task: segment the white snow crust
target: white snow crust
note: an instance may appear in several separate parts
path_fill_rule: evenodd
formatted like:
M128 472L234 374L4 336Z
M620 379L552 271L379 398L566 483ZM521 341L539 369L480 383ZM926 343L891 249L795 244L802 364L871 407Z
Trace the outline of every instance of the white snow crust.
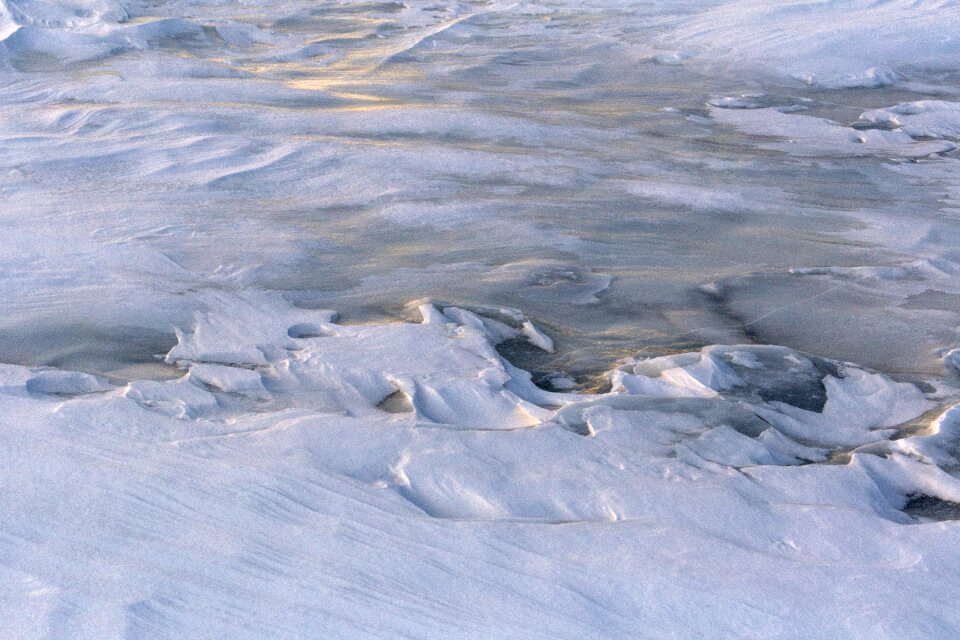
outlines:
M960 483L937 465L955 464L956 408L943 412L925 431L892 441L898 426L936 407L914 386L848 365L815 359L782 347L714 346L700 352L629 361L611 373L612 391L599 394L547 392L497 354L495 345L524 331L465 309L422 304L420 324L340 325L330 312L296 309L274 295L211 295L168 355L184 371L180 379L110 384L87 374L5 365L0 368L4 458L2 590L0 628L3 637L42 637L53 628L77 637L447 637L637 637L677 634L677 612L684 612L683 633L701 637L870 637L876 628L914 630L917 615L929 620L921 635L936 637L960 623L939 601L950 589L930 592L930 576L957 572L957 527L922 523L903 510L912 498L960 503ZM862 611L881 599L886 604L865 625ZM797 406L797 399L820 395L822 407Z

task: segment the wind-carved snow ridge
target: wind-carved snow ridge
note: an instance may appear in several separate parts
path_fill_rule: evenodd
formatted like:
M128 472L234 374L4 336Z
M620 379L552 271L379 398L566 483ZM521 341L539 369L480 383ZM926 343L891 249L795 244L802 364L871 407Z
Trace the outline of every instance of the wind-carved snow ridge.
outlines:
M946 471L956 465L957 409L915 421L936 407L918 388L857 367L774 346L712 346L697 352L627 361L612 372L609 394L547 392L498 354L499 341L526 339L545 348L546 336L519 312L502 308L483 315L463 308L420 302L421 322L343 325L332 312L291 307L281 296L249 291L242 294L213 291L167 357L186 372L176 381L137 380L119 387L84 373L0 365L0 410L7 419L0 441L5 457L0 590L4 611L32 612L0 620L9 637L37 637L69 607L69 628L98 637L212 635L293 637L304 632L362 638L374 627L416 638L502 636L577 638L626 637L639 623L656 635L675 628L675 611L691 611L690 630L698 637L725 637L747 621L764 637L847 630L850 616L890 588L897 591L890 616L906 621L929 588L928 571L957 571L955 530L901 526L944 519L960 501L960 483ZM787 634L776 611L798 604ZM847 594L842 601L818 597L827 584ZM643 605L654 593L667 609L651 613ZM451 632L449 610L461 611ZM769 593L772 578L788 584Z
M611 371L611 393L591 395L545 391L532 383L530 374L507 363L494 348L502 341L521 338L542 349L553 351L553 341L518 311L499 309L500 317L515 325L454 306L438 308L427 301L419 306L422 322L379 325L336 325L334 312L290 308L279 298L214 294L207 297L210 310L199 313L190 333L178 332L179 341L166 358L187 370L195 386L293 407L381 418L382 404L388 397L405 398L411 409L409 419L455 428L516 429L551 423L591 435L590 411L599 405L641 408L648 400L661 407L677 401L677 412L706 412L749 437L774 439L764 460L823 461L828 449L858 446L892 436L894 428L932 407L915 385L896 382L853 366L812 358L781 346L709 346L701 352L638 360ZM176 389L182 381L163 384Z
M381 402L397 392L408 398L417 419L453 427L492 429L516 429L540 423L550 413L514 393L510 387L529 392L530 380L516 380L494 348L499 341L522 336L541 347L549 347L549 340L525 318L521 330L452 306L441 311L427 303L420 307L424 322L416 324L342 326L332 323L335 313L286 309L279 303L269 306L251 304L248 299L230 299L211 311L200 313L191 334L179 333L179 342L166 359L189 369L190 375L218 389L240 393L268 391L277 403L382 419ZM224 302L220 296L211 296L210 302ZM262 386L251 378L251 374L262 380Z

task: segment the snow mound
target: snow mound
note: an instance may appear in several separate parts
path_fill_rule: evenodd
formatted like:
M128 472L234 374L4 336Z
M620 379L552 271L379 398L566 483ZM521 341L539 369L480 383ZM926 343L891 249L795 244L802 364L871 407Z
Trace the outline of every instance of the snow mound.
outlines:
M274 406L308 408L382 420L385 406L406 419L454 428L519 429L553 422L585 436L595 433L586 411L599 403L638 408L651 401L661 409L676 400L676 412L712 412L715 419L724 418L753 438L765 434L794 453L805 445L828 449L857 446L891 436L891 429L931 408L917 386L899 383L857 367L809 357L781 346L711 346L701 352L638 360L611 372L611 393L591 396L547 391L534 386L530 375L506 362L494 347L505 340L522 339L545 351L553 351L552 340L519 312L509 312L516 327L462 308L420 304L421 323L346 326L333 323L334 312L296 309L277 296L215 293L207 297L207 310L198 314L191 332L178 331L178 342L166 359L189 371L189 379L208 391L228 393ZM784 459L779 448L770 459ZM809 459L823 459L820 451Z

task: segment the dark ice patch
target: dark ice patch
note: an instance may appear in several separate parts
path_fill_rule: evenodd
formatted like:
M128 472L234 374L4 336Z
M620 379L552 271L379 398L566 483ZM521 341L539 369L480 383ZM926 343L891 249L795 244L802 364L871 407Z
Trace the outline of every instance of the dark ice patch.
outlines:
M920 523L934 521L938 522L945 521L960 520L960 503L945 500L925 494L916 493L906 496L906 502L902 508L903 512L911 516Z
M826 376L843 377L837 364L824 359L808 356L783 347L750 345L720 354L722 358L745 383L723 395L730 397L758 398L766 402L781 402L801 409L818 413L822 412L827 400L827 392L823 381ZM752 367L736 362L735 354L741 352L754 357L755 363Z

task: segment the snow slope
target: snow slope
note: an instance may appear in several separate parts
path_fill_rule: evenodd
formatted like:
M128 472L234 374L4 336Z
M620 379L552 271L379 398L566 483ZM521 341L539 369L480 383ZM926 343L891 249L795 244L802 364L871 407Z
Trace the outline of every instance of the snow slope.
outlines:
M941 638L960 623L948 604L951 581L931 591L930 578L957 573L957 528L924 515L960 502L960 483L936 465L954 464L955 408L915 435L892 441L896 426L934 407L915 386L778 347L715 347L696 353L634 361L613 372L613 392L595 395L543 391L497 354L493 345L523 330L462 309L421 306L422 324L342 326L328 312L295 310L276 298L216 294L168 356L185 371L181 379L112 385L86 374L4 365L0 393L4 460L2 608L2 637L157 638L202 637L665 637L876 637L877 632ZM846 464L824 464L840 455Z

